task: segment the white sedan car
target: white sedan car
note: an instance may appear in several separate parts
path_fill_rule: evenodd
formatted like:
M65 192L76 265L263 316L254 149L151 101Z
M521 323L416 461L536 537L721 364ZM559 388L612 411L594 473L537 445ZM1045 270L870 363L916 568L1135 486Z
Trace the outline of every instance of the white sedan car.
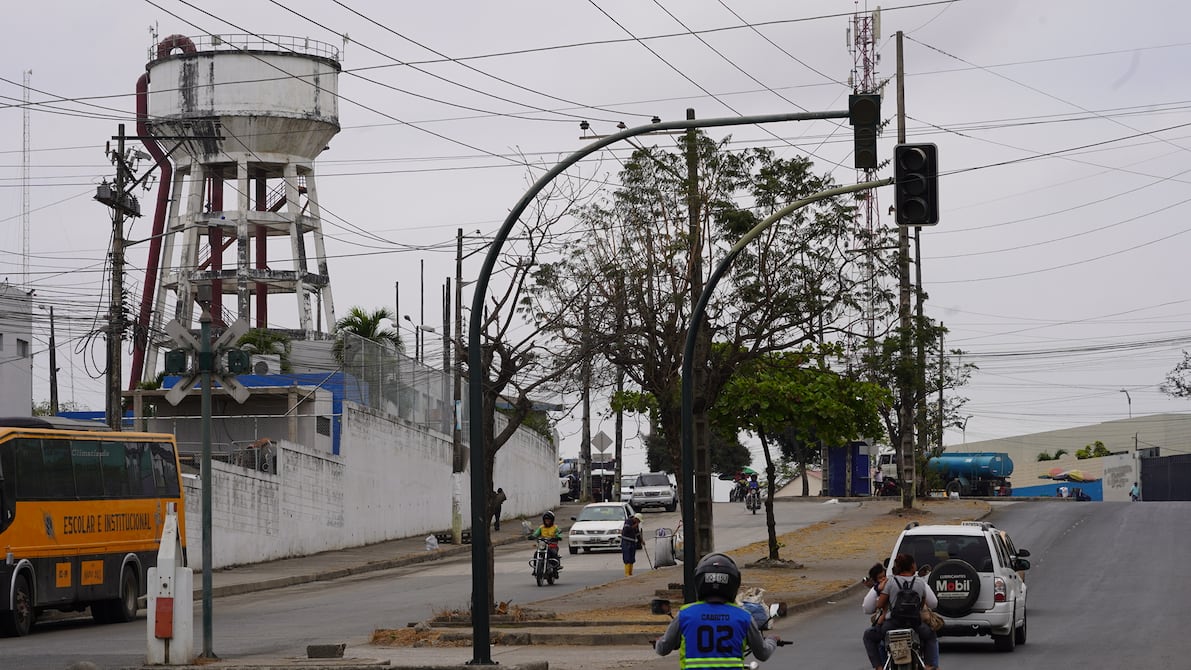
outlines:
M568 535L568 549L570 554L577 554L581 547L586 553L593 549L620 549L620 533L625 521L635 512L629 503L622 502L608 502L587 504L577 517L572 517L573 522Z

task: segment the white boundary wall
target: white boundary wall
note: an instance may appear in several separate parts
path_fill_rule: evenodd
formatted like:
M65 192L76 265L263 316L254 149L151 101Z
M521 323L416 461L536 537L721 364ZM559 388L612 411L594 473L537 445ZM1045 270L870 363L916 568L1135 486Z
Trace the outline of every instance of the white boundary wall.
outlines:
M450 437L352 403L344 402L340 456L285 441L278 442L276 475L219 462L212 463L212 568L218 568L300 556L451 529L452 502L452 449ZM502 509L502 517L535 516L558 505L558 450L536 432L523 428L497 454L493 485L504 489L508 498ZM201 568L202 543L201 484L197 477L185 478L187 556L190 567ZM471 528L469 473L462 475L461 482L463 528Z

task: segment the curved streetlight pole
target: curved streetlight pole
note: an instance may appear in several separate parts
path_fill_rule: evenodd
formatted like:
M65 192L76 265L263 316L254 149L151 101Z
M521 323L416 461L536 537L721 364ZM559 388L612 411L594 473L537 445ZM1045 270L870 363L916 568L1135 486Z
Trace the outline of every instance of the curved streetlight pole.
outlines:
M485 479L485 450L482 415L483 407L481 333L485 299L490 278L503 246L513 227L538 193L565 170L589 154L627 138L659 131L760 124L788 121L849 118L848 110L805 112L662 122L626 129L598 140L575 152L542 175L519 200L509 212L488 249L483 265L475 282L468 332L468 400L471 419L469 428L471 483L472 598L473 658L468 664L494 664L491 658L487 562L489 537L485 513L487 502Z
M1122 388L1119 392L1125 393L1127 398L1128 408L1128 414L1129 418L1132 418L1131 407L1131 397L1127 389Z
M894 183L892 179L884 179L826 190L791 203L770 215L745 234L729 251L713 271L703 289L697 305L691 315L682 362L682 397L681 414L683 497L682 504L683 526L688 529L694 528L694 451L693 428L693 360L697 337L711 295L722 276L741 251L755 238L774 223L800 208L818 201L840 195L862 191ZM691 538L684 541L683 551L684 571L684 599L687 603L696 601L694 578L695 565L698 560L696 542Z

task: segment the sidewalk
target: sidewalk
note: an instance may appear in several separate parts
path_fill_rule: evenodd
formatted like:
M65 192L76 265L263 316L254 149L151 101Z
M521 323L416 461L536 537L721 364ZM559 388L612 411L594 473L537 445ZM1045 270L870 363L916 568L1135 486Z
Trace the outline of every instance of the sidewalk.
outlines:
M681 603L682 563L665 568L639 571L633 576L581 591L583 597L559 596L525 605L534 611L554 613L558 620L517 623L495 614L491 621L491 658L503 667L545 669L547 660L553 667L580 670L657 663L657 667L673 668L675 659L656 657L647 644L664 630L669 618L649 614L642 592L672 600L676 610ZM441 545L436 551L426 551L424 537L395 540L366 546L215 571L212 575L214 597L235 595L404 566L442 558L470 554L472 545ZM221 670L270 670L274 668L304 668L308 670L351 670L381 666L409 668L463 668L473 657L470 624L448 625L434 623L439 643L453 646L387 646L368 644L348 646L342 659L270 658L229 659L187 668ZM781 594L791 613L852 596L861 590L859 581L877 556L867 548L840 552L835 546L819 549L810 545L783 549L783 557L795 558L803 564L790 588ZM855 499L836 502L845 508L823 533L839 535L843 528L862 528L872 524L905 523L890 516L897 503L888 499ZM523 542L521 520L508 520L491 536L494 545ZM775 502L778 513L794 515L813 506L828 504L824 499L789 499ZM956 505L952 507L957 516L972 518L986 514L989 509ZM581 504L566 504L555 511L563 519L581 510ZM750 572L746 569L744 585L748 586ZM202 592L196 589L196 602Z

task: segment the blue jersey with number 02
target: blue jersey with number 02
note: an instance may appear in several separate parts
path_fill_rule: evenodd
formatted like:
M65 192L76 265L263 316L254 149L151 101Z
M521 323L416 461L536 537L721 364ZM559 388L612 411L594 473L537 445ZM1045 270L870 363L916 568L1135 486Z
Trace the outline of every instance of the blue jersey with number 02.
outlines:
M700 601L685 606L679 610L678 618L682 641L680 664L682 668L742 668L744 664L744 648L752 618L746 610L734 604L711 603Z

